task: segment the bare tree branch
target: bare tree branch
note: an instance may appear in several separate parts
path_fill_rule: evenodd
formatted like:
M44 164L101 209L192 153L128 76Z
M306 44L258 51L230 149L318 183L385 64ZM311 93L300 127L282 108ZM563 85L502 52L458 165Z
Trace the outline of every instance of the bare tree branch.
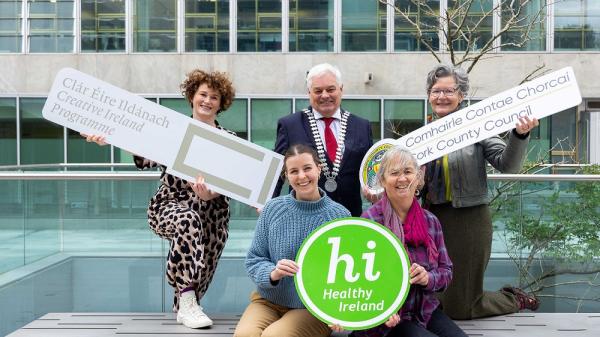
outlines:
M415 39L439 62L443 59L441 55L447 53L452 64L456 66L467 65L466 72L471 72L480 61L493 57L492 54L504 48L521 48L532 41L540 38L540 34L536 33L545 21L545 14L547 6L554 1L550 0L541 3L531 0L500 0L491 8L485 9L480 0L457 0L449 1L451 7L439 13L423 0L411 0L408 5L402 8L398 5L394 6L395 13L403 19L412 28ZM424 29L439 30L445 39L445 43L441 43L438 49L425 37ZM495 16L500 16L502 22L497 31L487 35L481 33L488 29L489 21L494 21ZM423 16L438 18L438 25L426 24L419 18ZM376 0L388 6L393 6L389 0ZM413 13L417 13L416 17L410 17ZM416 9L412 13L411 8ZM507 37L510 32L511 38Z

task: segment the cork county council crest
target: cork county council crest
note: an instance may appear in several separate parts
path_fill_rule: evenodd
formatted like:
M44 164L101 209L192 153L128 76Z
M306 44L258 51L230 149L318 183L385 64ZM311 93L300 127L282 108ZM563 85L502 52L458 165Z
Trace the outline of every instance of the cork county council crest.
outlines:
M386 151L395 145L393 139L383 139L372 146L363 159L360 168L360 172L359 176L361 185L367 187L371 193L380 194L383 190L378 184L376 175L380 165L381 160Z

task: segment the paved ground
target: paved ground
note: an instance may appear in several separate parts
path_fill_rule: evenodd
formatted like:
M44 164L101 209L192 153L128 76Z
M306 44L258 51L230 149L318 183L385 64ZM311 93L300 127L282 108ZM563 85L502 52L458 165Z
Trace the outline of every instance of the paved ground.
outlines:
M211 336L228 337L232 335L239 316L211 315L215 323L210 329L189 329L177 323L174 314L170 313L50 313L38 319L9 335L6 337L69 337L73 336L84 337L99 337L108 336L131 337L163 337L168 335L181 336ZM469 336L500 337L552 337L557 336L572 337L595 337L600 336L600 314L546 313L539 314L516 314L485 319L457 322Z

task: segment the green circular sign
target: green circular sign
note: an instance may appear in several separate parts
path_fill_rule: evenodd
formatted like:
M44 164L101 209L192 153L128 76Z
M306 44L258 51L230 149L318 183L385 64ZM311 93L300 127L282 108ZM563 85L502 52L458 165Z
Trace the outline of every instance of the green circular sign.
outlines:
M337 324L348 330L366 329L383 323L402 306L409 292L409 273L410 261L402 243L390 230L375 222L362 218L343 218L325 223L319 227L305 239L296 257L300 269L294 278L297 291L304 304L313 315L328 324Z

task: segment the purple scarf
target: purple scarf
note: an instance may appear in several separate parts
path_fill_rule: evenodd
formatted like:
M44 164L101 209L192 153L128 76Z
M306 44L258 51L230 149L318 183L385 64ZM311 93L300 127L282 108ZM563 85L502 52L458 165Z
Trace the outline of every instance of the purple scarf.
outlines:
M403 224L393 208L386 194L383 192L383 197L378 203L382 207L383 219L383 225L390 229L400 240L405 246L408 245L415 247L422 246L426 247L428 255L428 260L430 264L434 263L438 258L439 254L431 236L429 235L428 228L424 212L417 200L414 198L411 206L407 213L405 220ZM409 250L407 249L411 262L415 260Z

